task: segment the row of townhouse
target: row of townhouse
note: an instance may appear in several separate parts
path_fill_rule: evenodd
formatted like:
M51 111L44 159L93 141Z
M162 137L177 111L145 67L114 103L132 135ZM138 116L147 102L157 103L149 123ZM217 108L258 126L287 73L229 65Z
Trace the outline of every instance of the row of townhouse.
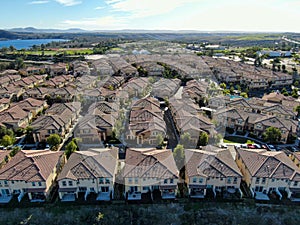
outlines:
M19 128L24 128L28 126L32 120L33 119L41 112L48 107L46 101L43 101L31 98L27 98L19 102L13 103L7 103L11 106L9 108L1 112L0 113L0 122L7 127L16 130Z
M132 78L126 83L122 86L122 90L128 93L130 97L135 97L144 96L150 89L150 83L148 78L140 77L136 78Z
M33 122L31 124L33 136L35 142L45 142L50 135L55 133L60 135L61 137L65 137L66 134L68 134L71 128L75 123L79 116L81 109L81 102L73 102L71 103L56 103L46 110L44 115L40 116Z
M128 125L128 129L126 133L126 142L129 143L136 144L139 146L156 146L160 143L157 143L157 136L160 135L164 138L166 135L166 124L164 120L164 112L160 108L160 104L158 100L152 97L145 97L145 98L138 100L134 102L131 108L130 112Z
M28 97L35 98L40 100L44 100L51 99L55 101L68 102L70 102L74 100L77 93L77 90L73 87L70 86L66 87L59 88L51 87L36 87L25 91L23 95L24 98L30 98Z
M219 108L214 114L214 118L217 122L217 127L225 127L230 128L236 131L246 131L251 132L258 137L262 137L262 135L268 127L275 127L280 129L282 135L280 140L285 143L292 137L297 135L298 131L298 123L295 112L291 109L286 107L281 104L267 101L263 99L254 98L247 100L240 98L239 99L231 100L224 104L228 107Z
M294 201L300 201L300 169L283 151L276 152L272 152L260 149L249 150L251 149L236 148L236 162L243 175L243 179L250 191L252 196L253 197L258 200L268 200L271 198L280 198L278 199L288 198Z
M230 61L224 59L216 58L205 57L205 60L215 75L219 82L224 82L228 84L231 83L236 83L243 84L247 85L249 89L266 89L270 88L274 89L283 87L291 85L293 82L293 77L288 74L280 72L274 72L268 69L254 67L250 65L238 62Z
M27 194L30 201L45 201L49 196L55 180L57 180L59 197L61 201L74 201L79 198L90 199L101 201L108 201L115 198L119 198L122 193L127 201L144 200L175 199L178 192L179 174L171 149L138 148L127 148L125 161L119 162L117 149L101 149L97 148L84 151L77 151L72 154L66 163L62 153L42 150L28 151L20 151L0 169L0 203L7 203L15 196L20 201ZM198 199L213 198L238 199L248 193L257 200L268 200L272 198L282 199L287 198L293 201L300 201L300 168L283 152L271 152L260 149L248 149L236 148L236 158L234 159L230 150L213 146L206 146L201 149L185 149L185 182L187 186L189 197ZM123 192L115 189L116 182L124 185ZM240 188L243 181L247 190L242 192ZM58 170L63 166L61 172Z
M8 203L14 196L20 202L26 194L31 202L42 202L46 200L49 196L52 189L58 172L60 168L64 161L63 152L55 152L43 150L31 150L33 151L26 150L28 151L20 151L7 163L0 168L0 203Z
M190 98L197 101L197 102L204 98L205 97L207 97L208 91L208 83L195 80L191 80L186 83L186 86L183 87L182 97L186 98Z
M190 145L197 146L200 134L203 132L210 134L212 134L214 130L214 126L210 119L204 116L200 110L199 106L194 103L190 98L178 99L174 98L170 99L169 108L175 124L176 129L178 130L179 134L190 133Z
M153 84L151 94L156 97L162 99L169 98L173 96L178 90L180 86L181 82L179 79L170 79L162 78Z
M107 138L112 136L115 124L119 117L119 109L120 109L119 105L113 102L100 101L92 104L89 108L86 115L81 118L75 128L74 132L74 136L81 139L80 145L80 149L84 149L92 147L96 147L103 146L103 142L107 140Z

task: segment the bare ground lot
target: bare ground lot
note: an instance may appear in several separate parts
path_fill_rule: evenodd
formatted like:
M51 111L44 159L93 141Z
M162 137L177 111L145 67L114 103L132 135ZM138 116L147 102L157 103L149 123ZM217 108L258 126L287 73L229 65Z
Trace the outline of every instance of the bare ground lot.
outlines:
M218 225L223 224L229 225L236 224L258 225L261 224L265 225L290 224L300 224L300 206L266 205L238 203L206 202L197 202L195 203L177 203L157 204L149 205L145 204L141 205L110 204L94 205L78 205L72 204L46 205L43 207L21 208L2 208L0 211L0 224L24 224L37 225L41 224L46 225L58 225L63 224L67 225L88 224L130 224L143 225L150 224L161 225L169 224L176 225L184 224L188 225L197 224L214 224Z

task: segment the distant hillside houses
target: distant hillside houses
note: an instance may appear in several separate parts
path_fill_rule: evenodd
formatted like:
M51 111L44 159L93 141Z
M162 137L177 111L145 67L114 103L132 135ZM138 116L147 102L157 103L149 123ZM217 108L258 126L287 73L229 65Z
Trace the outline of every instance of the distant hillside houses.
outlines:
M261 50L263 51L258 51L257 54L266 55L270 57L290 57L292 56L292 52L290 51L273 51Z

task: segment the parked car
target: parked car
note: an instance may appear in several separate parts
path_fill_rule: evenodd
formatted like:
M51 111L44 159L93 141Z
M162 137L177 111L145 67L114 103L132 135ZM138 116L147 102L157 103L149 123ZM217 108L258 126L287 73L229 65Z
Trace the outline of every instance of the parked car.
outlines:
M254 148L261 149L262 147L262 146L258 144L252 144L256 147Z
M272 145L267 145L268 149L271 151L276 151L275 147Z

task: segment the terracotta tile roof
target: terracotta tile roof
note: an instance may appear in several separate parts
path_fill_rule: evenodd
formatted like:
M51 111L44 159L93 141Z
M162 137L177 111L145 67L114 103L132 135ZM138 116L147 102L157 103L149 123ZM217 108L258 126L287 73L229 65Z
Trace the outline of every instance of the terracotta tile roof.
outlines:
M41 150L36 150L32 151L19 151L5 166L0 169L0 179L3 180L26 181L29 182L46 181L52 172L59 162L60 157L62 156L63 152L57 152Z
M82 179L92 179L104 177L113 177L116 172L117 163L118 159L118 149L90 149L86 151L77 151L72 154L65 165L63 169L57 179L60 180L67 178L75 180Z
M208 177L241 177L242 175L233 158L229 150L227 149L222 149L215 147L211 146L207 146L203 150L193 149L185 149L185 158L186 172L189 177L198 175Z
M126 150L125 166L123 175L124 177L151 178L158 178L163 179L174 178L178 178L178 170L175 163L172 152L168 149L160 150L149 148L140 148L142 149L134 148L130 148Z
M241 158L246 167L249 171L252 177L267 177L281 179L293 179L296 173L300 173L299 169L283 151L276 152L272 152L264 150L260 150L256 149L255 150L245 149L237 149L237 153Z
M17 105L24 110L27 111L35 110L36 109L43 106L45 103L45 101L38 100L33 98L28 98L26 99L21 101L13 104L11 105L13 106Z

